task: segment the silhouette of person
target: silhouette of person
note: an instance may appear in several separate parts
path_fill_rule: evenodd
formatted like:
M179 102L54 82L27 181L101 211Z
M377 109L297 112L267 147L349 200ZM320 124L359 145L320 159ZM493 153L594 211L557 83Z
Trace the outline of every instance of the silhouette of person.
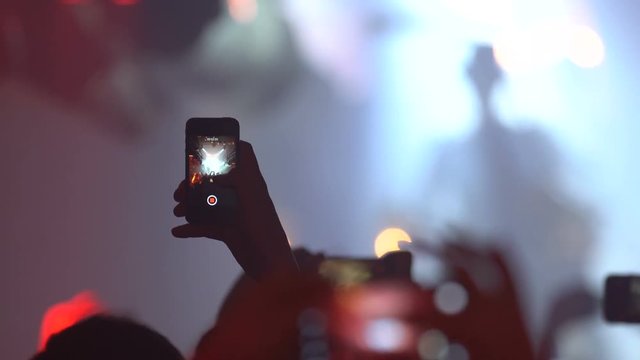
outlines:
M427 223L434 232L446 232L449 225L460 226L480 237L498 239L510 252L510 261L519 285L527 320L534 339L539 340L544 327L548 329L546 316L556 312L550 308L552 302L563 302L555 297L569 285L577 289L582 288L584 266L594 239L591 212L567 193L562 186L561 159L552 141L544 133L531 127L511 128L501 123L492 104L493 91L503 75L494 58L492 47L478 45L467 70L470 82L477 96L479 108L479 120L474 131L464 140L445 146L436 161L427 188ZM594 312L592 307L587 306L582 313L569 316L572 318ZM586 290L566 292L587 294Z
M107 315L95 315L78 323L55 335L49 339L44 350L34 356L31 360L112 360L116 359L125 360L152 359L157 360L183 360L182 354L162 335L148 327L126 318Z

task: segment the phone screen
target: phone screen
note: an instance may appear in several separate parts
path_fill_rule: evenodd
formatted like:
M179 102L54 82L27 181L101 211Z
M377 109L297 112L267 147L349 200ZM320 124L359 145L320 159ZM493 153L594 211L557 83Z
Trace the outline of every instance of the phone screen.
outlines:
M235 136L213 136L197 135L192 137L188 151L188 169L189 185L192 187L206 183L213 183L215 176L227 174L236 166L236 147L237 145Z
M239 128L236 120L229 118L194 118L187 121L186 138L186 167L187 197L187 221L191 223L198 223L227 222L232 219L236 208L236 197L234 188L217 184L215 177L231 173L237 167L239 138Z

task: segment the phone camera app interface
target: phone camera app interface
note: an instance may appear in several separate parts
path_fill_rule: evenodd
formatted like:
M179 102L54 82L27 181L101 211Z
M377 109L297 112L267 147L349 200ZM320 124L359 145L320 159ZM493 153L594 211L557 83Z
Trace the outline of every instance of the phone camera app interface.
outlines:
M194 187L201 184L212 183L215 176L227 174L236 166L236 138L232 136L196 136L191 139L188 153L189 175L189 182L190 186Z

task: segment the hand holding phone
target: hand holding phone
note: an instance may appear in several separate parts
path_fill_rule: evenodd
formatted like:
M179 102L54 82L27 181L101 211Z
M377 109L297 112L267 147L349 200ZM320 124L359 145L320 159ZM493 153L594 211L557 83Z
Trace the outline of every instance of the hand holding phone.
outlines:
M187 184L186 189L186 220L191 224L208 224L215 223L222 224L234 221L237 211L237 200L235 192L232 186L219 182L220 178L233 173L237 165L239 137L239 125L236 119L228 118L192 118L186 123L185 140L185 179Z
M188 223L172 229L173 235L180 238L205 237L222 241L227 245L238 262L249 275L255 278L260 278L273 271L297 271L297 267L289 246L286 235L280 221L259 168L257 160L250 144L239 140L237 120L229 118L191 119L187 126L186 177L173 195L178 204L174 209L174 214L179 217L186 216ZM215 200L209 197L216 196Z

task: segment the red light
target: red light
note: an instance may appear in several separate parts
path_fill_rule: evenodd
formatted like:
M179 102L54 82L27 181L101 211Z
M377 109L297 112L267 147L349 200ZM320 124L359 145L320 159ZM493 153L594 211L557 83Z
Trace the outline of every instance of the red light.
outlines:
M112 0L115 5L122 6L132 6L137 4L141 1L139 0Z
M102 307L93 293L89 291L85 291L75 295L72 299L55 304L48 308L43 318L40 331L40 336L38 349L43 350L49 338L53 335L62 331L87 317L94 315L98 313L102 312Z

